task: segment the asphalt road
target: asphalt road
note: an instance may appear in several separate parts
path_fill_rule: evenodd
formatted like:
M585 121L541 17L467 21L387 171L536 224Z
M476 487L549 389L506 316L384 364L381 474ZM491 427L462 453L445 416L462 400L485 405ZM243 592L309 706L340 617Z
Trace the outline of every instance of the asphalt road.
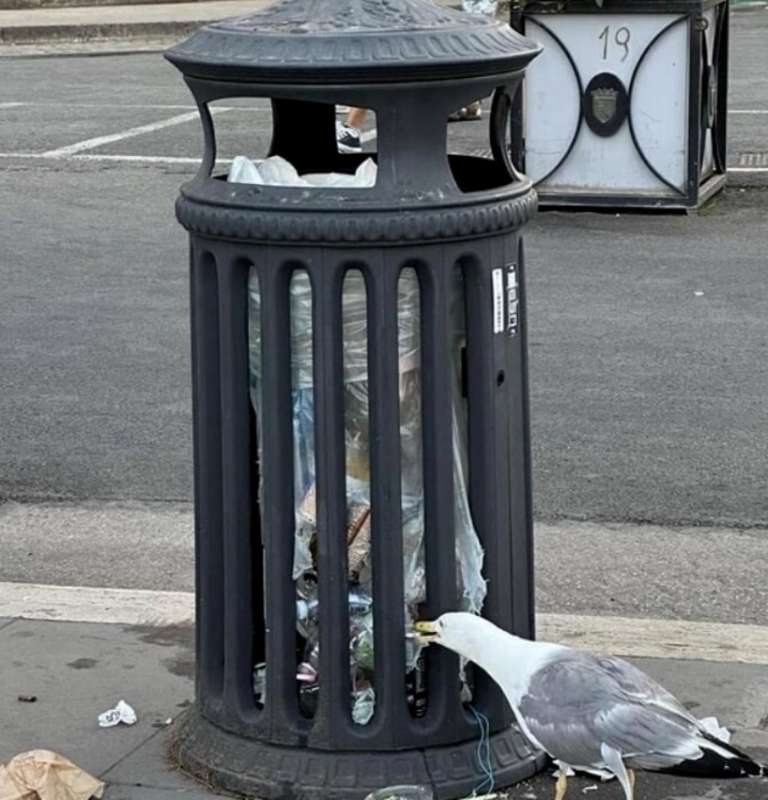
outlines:
M180 76L156 54L90 58L3 59L0 93L0 375L0 498L25 501L64 499L185 502L191 498L191 471L186 236L172 215L177 186L192 172L200 150L199 124L193 119L127 136L125 132L195 111ZM737 184L698 215L543 213L527 232L536 513L539 520L642 521L671 525L768 526L768 293L765 289L768 246L768 194L763 176L739 175ZM731 164L738 165L744 154L767 152L768 72L768 13L735 14L731 110L731 133ZM264 150L268 116L263 103L221 111L222 155ZM482 146L482 124L452 126L457 146ZM67 152L75 143L115 134L118 138Z

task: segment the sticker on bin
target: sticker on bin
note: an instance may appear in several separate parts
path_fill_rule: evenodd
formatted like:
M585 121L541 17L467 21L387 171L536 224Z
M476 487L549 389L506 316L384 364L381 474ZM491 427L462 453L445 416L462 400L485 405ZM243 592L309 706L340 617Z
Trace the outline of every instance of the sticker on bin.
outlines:
M505 328L505 316L504 277L502 268L492 270L493 306L493 330L494 334L504 333Z
M492 270L493 308L493 334L500 334L505 332L512 338L517 335L519 328L520 300L519 295L519 289L516 264L510 262L504 269L500 268Z
M516 337L519 327L519 291L517 275L517 269L515 264L507 264L507 332L510 337Z

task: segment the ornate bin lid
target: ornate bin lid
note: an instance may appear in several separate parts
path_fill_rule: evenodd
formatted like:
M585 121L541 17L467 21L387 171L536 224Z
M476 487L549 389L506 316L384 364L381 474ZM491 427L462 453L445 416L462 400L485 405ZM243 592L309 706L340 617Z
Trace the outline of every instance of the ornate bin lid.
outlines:
M519 72L540 52L540 47L511 29L507 23L438 6L428 0L281 0L273 5L255 13L208 24L165 53L167 58L187 76L209 80L290 84L362 84L461 79Z

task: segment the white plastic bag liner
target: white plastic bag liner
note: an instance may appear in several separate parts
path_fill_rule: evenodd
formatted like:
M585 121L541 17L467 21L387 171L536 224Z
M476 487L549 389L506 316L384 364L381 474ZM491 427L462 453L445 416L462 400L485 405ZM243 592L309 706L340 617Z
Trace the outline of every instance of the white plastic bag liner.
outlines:
M232 163L228 177L228 181L236 183L257 184L264 183L259 171L253 161L243 156L236 156Z
M360 164L354 174L340 173L315 173L302 175L285 159L279 156L274 156L261 160L253 161L244 156L238 156L233 160L228 177L228 182L237 183L324 188L332 187L351 188L370 188L376 185L377 165L370 157Z

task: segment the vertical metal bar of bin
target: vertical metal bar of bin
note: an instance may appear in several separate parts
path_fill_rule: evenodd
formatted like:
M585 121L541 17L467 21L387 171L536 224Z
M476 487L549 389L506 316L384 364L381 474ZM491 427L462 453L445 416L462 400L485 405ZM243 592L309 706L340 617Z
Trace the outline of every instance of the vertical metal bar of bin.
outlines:
M401 466L399 398L399 352L397 311L399 264L395 258L379 251L367 262L365 271L368 289L368 347L370 410L371 514L372 523L371 538L373 590L376 710L372 725L380 747L396 745L400 731L407 727L409 719L405 694L405 665L403 567L401 492Z
M494 252L488 240L475 244L476 252L463 263L466 297L467 333L468 445L470 503L477 532L485 552L485 575L488 587L484 608L484 614L501 627L509 629L512 625L511 592L509 585L509 544L507 438L507 411L497 398L497 373L499 358L497 338L502 334L494 334L492 268L499 265L492 261ZM492 725L498 725L508 716L499 689L481 672L476 681L475 700L490 718Z
M335 263L331 253L326 252L310 267L313 295L313 335L317 532L317 553L320 645L319 660L320 690L310 744L316 742L325 746L341 746L351 727L348 593L346 531L346 492L342 301L344 270L340 259Z
M529 427L527 341L524 253L522 239L516 240L512 238L508 243L507 265L514 265L517 285L518 325L516 335L505 334L509 355L507 374L509 415L509 427L506 435L509 449L510 504L511 598L513 632L524 637L534 638L533 567L532 493Z
M427 587L426 617L430 619L457 608L456 519L453 436L453 358L459 358L451 349L456 340L455 331L451 330L450 314L451 284L454 278L453 265L446 260L446 247L436 249L435 257L419 264L418 271L421 305L421 349L423 457L424 529ZM460 708L458 686L458 658L443 648L431 648L428 652L428 701L426 719L421 720L425 736L441 730L450 721L455 722Z
M194 245L190 250L191 341L193 398L196 578L197 697L205 712L213 713L221 698L224 654L223 621L224 611L221 578L223 572L221 476L221 412L219 386L219 334L218 283L214 256Z
M344 431L344 365L342 309L343 266L326 253L312 265L310 272L312 283L314 380L315 404L315 457L317 464L317 565L320 626L320 692L312 735L327 745L341 746L350 727L349 623L347 567L347 542L346 477Z
M292 269L275 250L269 249L260 274L262 334L261 338L262 394L261 403L263 419L260 426L262 434L263 497L268 499L262 510L265 552L266 653L267 658L265 711L269 719L271 740L289 743L293 738L291 730L299 716L295 676L296 668L296 606L295 587L292 577L295 535L291 366L291 330L289 292Z
M229 648L224 668L224 711L231 725L240 726L244 716L253 705L252 680L252 588L250 540L251 507L250 498L249 406L247 311L248 304L247 289L249 264L226 251L226 257L218 264L221 401L223 537L224 563L224 636Z

